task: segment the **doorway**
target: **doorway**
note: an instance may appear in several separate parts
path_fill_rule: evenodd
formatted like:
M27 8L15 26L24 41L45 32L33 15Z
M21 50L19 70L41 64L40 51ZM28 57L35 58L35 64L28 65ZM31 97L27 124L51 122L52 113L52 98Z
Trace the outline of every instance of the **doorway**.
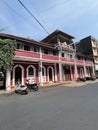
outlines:
M49 68L49 81L52 81L52 70L53 69Z
M71 68L67 67L64 72L65 74L65 79L66 81L70 81L71 79L71 74L70 69Z
M20 82L21 85L22 81L22 69L18 66L19 67L15 68L15 84L17 84L17 82Z
M48 78L48 82L54 82L54 71L53 67L49 66L47 70Z

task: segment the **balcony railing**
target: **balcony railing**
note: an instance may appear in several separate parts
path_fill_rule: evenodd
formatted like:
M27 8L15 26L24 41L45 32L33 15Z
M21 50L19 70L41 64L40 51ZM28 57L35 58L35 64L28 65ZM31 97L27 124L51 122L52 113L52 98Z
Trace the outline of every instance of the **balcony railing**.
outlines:
M88 65L93 65L93 62L91 61L85 61L85 64Z
M64 62L71 62L71 63L75 62L75 60L70 58L63 58L65 57L61 58L61 61Z
M28 58L26 57L33 58L40 58L40 54L39 53L31 52L20 50L16 50L15 52L15 56L24 57L25 57Z
M79 64L84 64L84 61L82 60L76 60L76 63Z
M51 55L43 54L42 55L42 59L47 60L51 60L54 61L52 60L57 61L60 59L58 58L60 57Z
M17 57L30 58L36 59L40 60L40 53L34 52L25 51L21 50L16 50L15 53L16 58ZM46 54L42 54L42 60L50 61L52 61L50 62L55 61L59 63L59 56L55 56ZM68 63L66 62L70 63L74 63L73 64L75 63L75 59L62 57L60 58L61 62L65 63L64 62ZM81 65L85 65L83 64L88 65L93 65L93 62L91 61L85 61L85 62L82 60L76 60L76 64Z

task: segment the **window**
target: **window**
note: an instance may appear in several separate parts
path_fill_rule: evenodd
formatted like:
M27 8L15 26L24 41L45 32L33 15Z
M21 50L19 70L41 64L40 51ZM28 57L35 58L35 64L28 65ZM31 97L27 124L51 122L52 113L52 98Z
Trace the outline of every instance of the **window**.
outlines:
M34 46L34 52L39 52L39 47L38 46Z
M18 43L17 45L17 49L20 49L20 45Z
M31 67L29 67L28 72L28 76L33 76L34 74L34 69Z
M59 54L55 51L53 51L53 55L56 56Z
M44 54L48 54L48 50L46 49L44 49Z
M73 56L74 55L70 54L70 58L73 58Z
M24 50L30 51L30 47L26 45L24 45Z
M64 53L62 53L62 57L64 57Z
M24 47L23 44L19 43L17 43L17 49L22 49L23 51Z
M34 47L32 46L30 46L30 51L34 51Z

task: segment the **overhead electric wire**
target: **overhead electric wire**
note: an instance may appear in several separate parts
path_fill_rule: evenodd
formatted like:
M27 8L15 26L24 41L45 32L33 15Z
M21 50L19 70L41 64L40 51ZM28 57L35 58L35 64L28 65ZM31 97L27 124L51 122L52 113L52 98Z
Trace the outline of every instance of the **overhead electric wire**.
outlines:
M48 35L49 33L45 28L40 22L32 13L20 0L18 0L20 4L24 7L27 12L33 17L44 30Z
M10 11L15 12L13 13L18 14L16 15L24 21L22 22L25 22L29 19L27 17L25 18L21 15L14 9L6 2L4 1L6 0L1 0L1 1L9 10ZM14 26L15 25L20 24L19 20L18 22L12 23L14 24L9 25L6 27L0 29L0 33ZM31 24L32 24L32 23L31 22ZM37 35L37 34L36 33L36 35Z
M33 7L33 3L32 0L30 0L31 4L34 10L38 16L41 21L41 22L45 24L45 21L44 20L38 11L35 7ZM50 30L50 27L47 28Z
M6 4L8 3L3 0L1 0L6 6L16 14L21 18L25 20L25 18L16 11L8 4Z

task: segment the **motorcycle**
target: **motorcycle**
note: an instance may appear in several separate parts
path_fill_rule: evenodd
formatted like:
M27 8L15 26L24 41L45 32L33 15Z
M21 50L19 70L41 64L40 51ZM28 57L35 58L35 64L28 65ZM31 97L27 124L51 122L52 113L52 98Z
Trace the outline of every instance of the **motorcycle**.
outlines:
M17 84L16 86L15 93L24 94L28 94L27 87L28 86Z
M27 80L26 85L29 90L31 90L38 91L39 87L38 87L37 83L33 82L29 80Z

